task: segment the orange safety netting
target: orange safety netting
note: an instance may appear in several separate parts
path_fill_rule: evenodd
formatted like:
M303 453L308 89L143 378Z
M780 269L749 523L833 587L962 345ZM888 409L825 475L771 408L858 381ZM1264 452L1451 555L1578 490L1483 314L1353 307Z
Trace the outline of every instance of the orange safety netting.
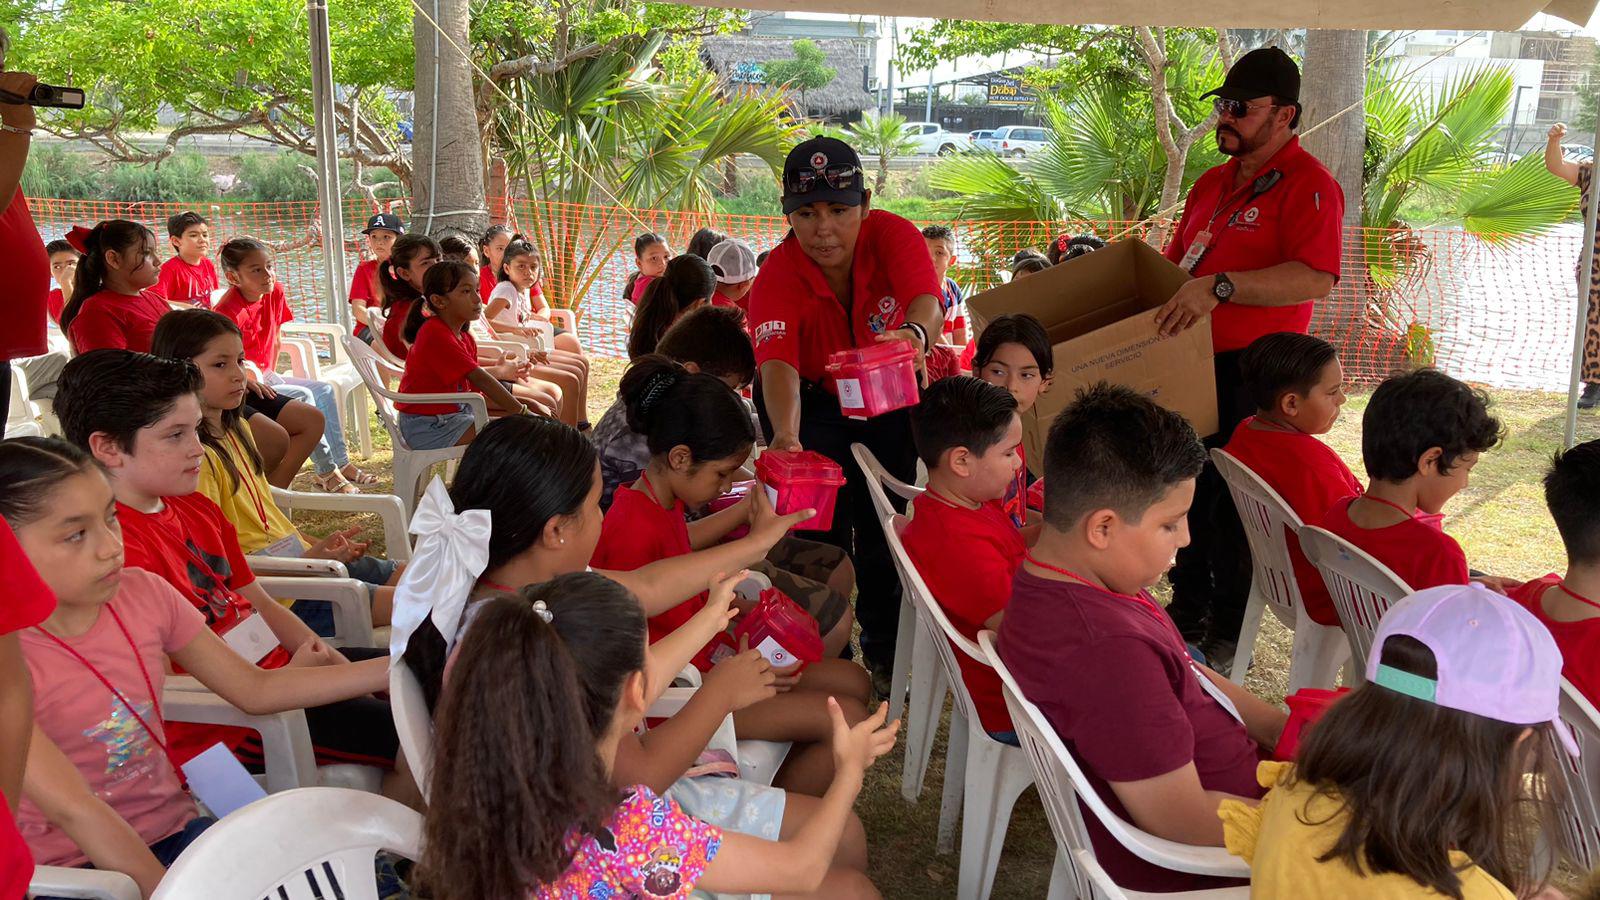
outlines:
M1576 270L1582 227L1571 223L1535 238L1501 244L1454 229L1360 230L1347 235L1344 277L1330 298L1318 304L1312 331L1338 345L1351 380L1371 382L1408 365L1431 363L1465 380L1512 388L1560 390L1568 379L1577 296ZM492 206L543 249L546 295L554 305L580 310L582 342L597 355L624 356L631 305L621 296L633 268L632 238L647 230L663 234L674 252L681 252L696 229L708 226L748 242L758 253L780 242L787 228L781 217L686 213L497 198ZM276 248L276 269L299 318L325 321L329 291L322 271L317 202L180 204L30 199L43 238L59 237L73 224L91 225L104 218L127 218L148 223L164 246L166 217L193 208L211 220L214 247L234 236L251 235ZM1164 233L1157 223L952 222L958 238L957 262L951 273L969 295L1003 282L1012 254L1024 247L1043 249L1055 235L1065 232L1154 239ZM351 199L344 203L347 267L351 272L365 250L359 230L374 209L368 201ZM332 294L343 298L349 285L340 285Z

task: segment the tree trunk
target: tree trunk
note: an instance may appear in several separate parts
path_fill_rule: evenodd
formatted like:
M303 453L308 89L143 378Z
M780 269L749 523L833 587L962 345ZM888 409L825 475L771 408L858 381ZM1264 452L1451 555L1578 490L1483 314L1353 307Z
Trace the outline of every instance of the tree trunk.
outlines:
M1366 123L1363 103L1367 56L1367 33L1359 30L1311 30L1307 32L1302 98L1304 108L1301 130L1317 129L1303 138L1304 147L1327 166L1343 189L1346 205L1344 222L1347 233L1352 235L1361 222Z
M468 35L470 14L468 0L424 0L414 19L415 78L415 105L411 196L412 230L432 234L448 227L479 234L488 227L489 218L484 191L484 158L470 63L456 48L471 47ZM438 33L428 16L437 21L442 33Z

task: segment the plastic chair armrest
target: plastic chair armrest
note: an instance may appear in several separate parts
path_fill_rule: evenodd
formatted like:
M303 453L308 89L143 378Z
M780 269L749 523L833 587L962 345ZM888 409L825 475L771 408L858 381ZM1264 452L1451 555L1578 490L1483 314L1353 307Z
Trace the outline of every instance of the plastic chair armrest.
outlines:
M464 393L394 393L392 399L399 403L466 403L473 414L478 431L487 426L489 418L486 398L482 394L462 392Z
M280 350L288 355L290 364L290 374L297 378L318 380L319 368L315 344L307 339L283 336L280 340Z
M578 332L578 318L575 310L550 307L545 310L544 314L552 323L560 326L576 336Z
M334 365L352 363L340 340L349 333L343 326L331 323L290 322L280 325L280 335L291 334L311 338L318 336L326 337L331 348L331 359Z
M267 791L272 792L317 785L317 769L304 712L298 709L263 715L246 714L221 697L208 691L172 690L163 690L162 713L166 721L246 727L260 733L266 764Z
M256 579L262 588L276 600L326 601L333 605L336 636L328 642L334 646L375 647L369 595L365 584L351 579L268 576Z
M136 883L128 876L119 872L49 866L37 866L28 886L27 895L69 898L76 900L141 900L141 893Z
M693 687L673 687L665 690L661 696L648 708L647 717L652 718L668 718L677 713L690 701L698 689Z
M295 557L279 557L250 555L248 561L251 571L259 577L264 576L349 578L348 572L343 564L335 560Z
M382 523L385 540L385 557L402 562L408 561L412 556L404 505L397 496L376 494L346 495L291 491L273 487L271 495L279 507L289 513L297 509L327 511L368 513L377 515Z

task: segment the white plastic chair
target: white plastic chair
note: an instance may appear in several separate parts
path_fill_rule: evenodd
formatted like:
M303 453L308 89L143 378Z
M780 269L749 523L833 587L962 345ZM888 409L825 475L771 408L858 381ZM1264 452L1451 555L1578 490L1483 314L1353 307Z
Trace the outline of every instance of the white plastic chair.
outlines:
M1298 532L1301 548L1307 558L1321 573L1342 623L1350 647L1352 664L1347 671L1347 681L1353 686L1363 682L1373 638L1381 616L1388 608L1414 591L1386 566L1341 537L1318 527L1304 526Z
M9 405L3 434L5 438L34 437L43 437L45 432L40 420L40 408L29 399L27 383L25 375L19 366L12 366L10 370Z
M27 888L27 896L44 896L90 900L141 900L141 893L136 883L124 873L91 869L45 866L37 866Z
M384 557L402 563L411 559L411 546L404 504L396 496L377 494L346 495L284 490L274 487L271 492L274 502L293 519L295 510L332 511L348 514L357 513L374 515L379 519L385 539Z
M884 531L907 594L913 598L917 622L935 651L944 680L955 697L949 735L939 838L942 853L948 836L953 838L955 805L962 807L962 841L957 896L961 900L981 900L991 893L1014 802L1034 779L1022 750L992 739L981 725L976 708L962 676L956 655L957 651L987 666L989 662L978 645L956 631L910 559L901 538L908 520L895 514L884 519Z
M474 417L476 430L481 433L488 423L487 403L483 396L474 392L404 394L386 387L383 370L388 369L390 377L398 379L401 372L381 360L370 346L351 336L345 336L342 341L374 402L380 420L390 435L393 451L394 491L403 503L408 522L427 475L435 464L459 460L465 454L465 445L428 450L413 450L406 442L398 424L398 416L394 404L398 402L427 403L466 403Z
M290 373L296 377L327 383L333 388L338 413L347 428L353 425L361 455L366 458L372 453L370 419L366 394L362 391L362 380L342 343L348 332L338 324L289 322L281 325L279 331L284 349L290 355ZM329 347L331 362L324 366L317 350L321 342Z
M1574 760L1556 740L1553 753L1558 762L1557 768L1565 788L1562 794L1561 823L1567 837L1568 862L1578 871L1590 871L1600 865L1600 799L1595 791L1600 787L1600 711L1569 682L1563 679L1559 711L1562 721L1573 731L1582 755Z
M1025 698L999 656L993 632L980 632L978 644L1002 680L1004 695L1020 740L1033 768L1034 777L1059 849L1050 891L1050 897L1119 898L1181 898L1185 900L1247 900L1250 888L1244 887L1177 893L1146 894L1118 888L1116 893L1104 885L1115 885L1097 865L1092 871L1079 865L1083 859L1094 860L1092 846L1080 805L1087 808L1116 840L1134 854L1152 864L1177 871L1226 878L1249 878L1248 865L1222 848L1187 845L1156 837L1115 814L1100 796L1040 709Z
M1227 483L1247 536L1253 571L1250 593L1231 671L1231 680L1242 686L1266 607L1294 634L1287 694L1309 687L1333 688L1341 665L1349 658L1347 643L1340 629L1319 624L1306 613L1287 542L1288 534L1298 532L1303 524L1297 513L1262 478L1236 458L1219 448L1211 450L1210 457Z
M385 363L397 369L403 369L404 360L397 357L392 353L382 339L383 331L387 321L387 316L380 307L368 307L368 316L371 323L369 327L374 335L374 340L370 347Z
M258 574L257 581L269 596L277 600L296 600L323 601L331 604L334 618L335 635L327 640L329 646L376 647L368 590L364 584L353 579L328 577L298 577ZM316 563L326 562L313 560L307 562Z
M422 815L393 800L371 794L337 788L304 788L273 795L234 812L199 836L176 861L153 894L151 900L192 900L220 896L282 900L378 900L374 866L377 853L385 852L416 860L421 855Z
M902 797L913 803L920 797L947 690L933 644L924 631L916 626L916 614L909 588L903 582L901 604L891 682L889 719L906 718L906 747L902 778ZM853 457L867 478L867 484L878 522L898 513L888 498L888 491L909 502L924 492L921 487L907 484L890 474L864 445L854 442L851 447ZM906 710L907 682L910 686L910 709Z

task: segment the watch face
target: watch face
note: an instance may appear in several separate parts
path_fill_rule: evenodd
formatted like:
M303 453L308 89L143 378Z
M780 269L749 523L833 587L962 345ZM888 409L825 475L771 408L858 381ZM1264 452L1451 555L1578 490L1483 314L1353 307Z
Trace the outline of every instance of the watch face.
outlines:
M1230 281L1219 281L1215 283L1213 291L1215 296L1224 300L1230 298L1234 292L1235 285Z

